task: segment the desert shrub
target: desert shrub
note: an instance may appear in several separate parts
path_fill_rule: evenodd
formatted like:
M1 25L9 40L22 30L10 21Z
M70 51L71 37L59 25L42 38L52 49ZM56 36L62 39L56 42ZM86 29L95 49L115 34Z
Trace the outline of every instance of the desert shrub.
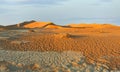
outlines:
M57 33L59 34L55 34L54 36L60 38L70 38L72 36L68 33Z
M35 30L28 30L28 32L35 32Z
M36 70L40 68L40 65L38 64L32 64L30 65L32 70Z

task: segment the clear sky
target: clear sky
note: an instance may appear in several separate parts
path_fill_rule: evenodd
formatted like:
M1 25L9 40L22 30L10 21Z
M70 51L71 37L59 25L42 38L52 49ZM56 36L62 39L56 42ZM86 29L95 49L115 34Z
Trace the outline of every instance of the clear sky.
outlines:
M20 22L32 20L41 21L51 21L57 24L61 24L61 25L65 24L74 23L111 23L115 24L120 25L120 0L0 0L0 25L4 25L15 24Z

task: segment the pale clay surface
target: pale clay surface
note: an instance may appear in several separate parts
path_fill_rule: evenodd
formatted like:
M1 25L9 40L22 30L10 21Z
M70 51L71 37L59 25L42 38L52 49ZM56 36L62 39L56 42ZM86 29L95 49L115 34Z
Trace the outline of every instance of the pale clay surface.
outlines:
M101 64L102 65L92 64L88 64L85 59L85 58L80 51L79 53L77 52L72 51L56 52L40 52L28 51L24 52L20 51L12 51L0 50L0 62L1 60L0 68L0 72L47 72L51 71L58 72L110 72L110 70L103 65ZM36 68L37 69L32 69L32 66L30 69L27 67L25 66L29 65L30 66L31 64L35 64ZM2 64L3 61L3 64L5 60L6 64L8 61L9 63L8 65ZM116 70L116 71L111 70L111 72L120 72Z

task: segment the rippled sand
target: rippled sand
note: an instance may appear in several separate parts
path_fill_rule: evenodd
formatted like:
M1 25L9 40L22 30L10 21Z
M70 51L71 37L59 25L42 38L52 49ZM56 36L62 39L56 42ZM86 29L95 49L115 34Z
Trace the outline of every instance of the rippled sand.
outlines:
M58 26L51 24L53 25L48 25L44 28L24 29L7 29L0 31L0 64L1 62L0 70L4 72L5 71L19 71L23 72L25 71L32 72L30 71L40 72L38 71L44 72L49 71L54 72L52 71L59 72L74 72L78 71L88 72L86 71L95 72L113 72L117 71L119 72L120 68L120 29L118 26L106 25L81 25L76 27L76 25L70 25L70 27L66 27Z
M86 60L85 56L82 55L82 53L78 52L71 51L57 52L50 51L46 52L41 52L27 51L23 52L19 51L12 51L0 50L0 71L3 72L8 72L6 71L14 72L12 71L19 72L17 71L23 72L21 71L25 72L28 71L32 72L31 71L37 72L41 71L39 72L47 72L45 71L51 72L49 71L56 72L62 71L65 72L63 71L72 72L82 72L80 71L85 72L89 71L91 72L95 71L96 72L101 72L99 71L106 72L112 71L114 70L110 70L106 65L97 63L91 64L87 63Z

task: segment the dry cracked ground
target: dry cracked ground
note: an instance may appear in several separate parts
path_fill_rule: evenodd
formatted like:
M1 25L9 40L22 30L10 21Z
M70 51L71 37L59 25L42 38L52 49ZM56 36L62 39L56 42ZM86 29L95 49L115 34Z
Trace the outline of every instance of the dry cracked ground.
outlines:
M38 29L40 28L28 29L18 29L10 30L12 29L1 30L0 33L0 72L120 72L120 28L93 28L87 27L89 28L80 27L82 28L62 28L58 29L50 28L44 28Z

